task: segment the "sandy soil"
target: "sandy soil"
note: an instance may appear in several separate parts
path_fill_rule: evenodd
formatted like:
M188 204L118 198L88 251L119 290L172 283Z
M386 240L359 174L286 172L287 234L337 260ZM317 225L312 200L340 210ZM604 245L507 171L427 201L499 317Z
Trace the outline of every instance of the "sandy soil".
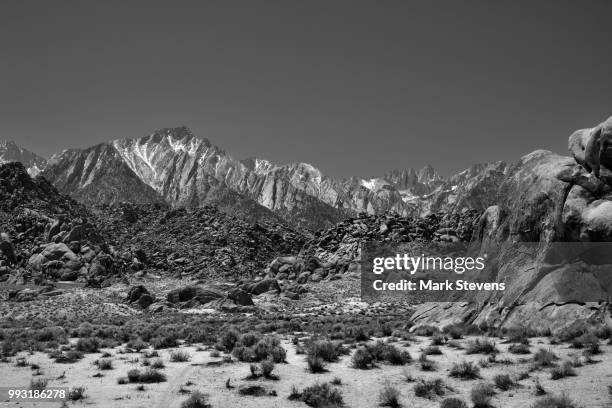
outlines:
M305 355L297 355L294 346L285 338L284 345L287 351L287 364L276 364L275 371L280 380L247 380L250 364L237 362L215 366L206 364L221 359L210 357L210 350L197 350L196 346L182 347L192 355L191 362L175 363L169 361L170 349L158 351L166 366L163 370L169 381L157 384L145 384L145 391L138 391L135 384L118 385L117 378L125 376L130 368L142 368L142 353L119 354L120 348L111 350L114 368L100 372L105 376L98 378L92 376L99 371L93 363L102 353L89 354L76 364L55 364L43 353L19 353L30 362L38 364L43 372L43 376L50 379L48 387L59 386L68 387L85 386L87 397L84 401L68 404L92 407L159 408L177 408L189 396L180 390L198 390L208 394L213 407L265 408L270 407L306 407L304 403L287 399L293 385L301 389L316 382L327 382L338 376L342 381L340 387L347 407L374 407L379 405L378 394L385 384L389 383L400 390L403 407L428 408L438 407L442 398L432 400L416 397L413 390L415 384L405 381L405 371L415 378L442 378L453 391L447 394L469 401L469 390L479 381L490 381L498 373L516 374L527 370L528 364L519 360L530 356L518 356L506 353L507 345L498 343L501 352L496 360L511 359L515 364L494 364L487 368L481 368L482 380L463 381L449 377L449 370L453 363L465 360L476 362L487 358L483 355L466 355L464 351L441 345L444 355L429 357L439 364L436 372L422 372L415 362L402 366L383 365L369 370L358 370L351 367L350 356L343 356L339 362L328 364L328 373L312 374L306 370ZM552 381L548 370L532 372L529 378L520 381L520 386L504 392L499 391L493 400L494 406L501 408L527 408L536 400L534 382L536 377L549 393L559 394L564 391L582 408L603 408L612 406L612 401L608 388L612 383L612 346L606 344L602 348L603 354L596 356L597 363L576 368L577 376ZM5 386L28 387L32 374L30 367L15 367L14 360L8 363L0 363L0 376ZM550 349L564 360L580 355L579 351L564 345L548 345L548 339L531 339L531 351L541 347ZM243 384L258 384L276 392L278 396L248 397L240 396L236 389ZM419 337L406 348L416 360L421 349L429 344L429 338ZM19 405L0 402L0 406L49 407L61 406L61 403L23 403ZM227 379L234 388L226 388ZM394 343L399 346L404 342Z

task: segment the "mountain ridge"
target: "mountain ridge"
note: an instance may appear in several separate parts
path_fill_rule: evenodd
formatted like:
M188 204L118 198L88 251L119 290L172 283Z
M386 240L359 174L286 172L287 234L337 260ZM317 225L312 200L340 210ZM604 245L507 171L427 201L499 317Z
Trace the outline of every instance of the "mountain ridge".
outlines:
M492 164L474 165L462 172L445 179L430 165L417 169L411 168L389 171L381 176L368 179L353 177L346 179L336 178L326 175L313 165L303 162L280 164L260 158L237 159L205 138L197 137L186 125L172 128L162 128L142 137L117 139L82 149L66 149L54 155L42 165L42 174L61 191L87 204L128 202L141 203L164 202L175 206L196 207L206 204L222 205L229 210L234 206L242 213L254 212L279 217L291 224L313 230L329 226L349 216L360 213L377 214L391 211L404 215L414 214L421 215L451 208L455 210L462 206L477 204L478 209L483 210L487 207L477 199L463 200L454 196L452 182L461 185L479 184L467 178L475 178ZM484 180L481 185L493 184Z

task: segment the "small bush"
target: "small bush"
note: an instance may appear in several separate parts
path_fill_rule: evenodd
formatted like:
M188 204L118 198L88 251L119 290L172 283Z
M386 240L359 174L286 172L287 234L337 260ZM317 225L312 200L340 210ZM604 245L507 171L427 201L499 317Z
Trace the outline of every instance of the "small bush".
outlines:
M439 329L437 327L424 325L419 327L415 329L413 333L416 335L421 336L430 337L438 333L439 333Z
M104 359L97 359L95 363L99 370L112 370L113 368L113 364L112 360L107 358L102 358Z
M183 350L176 350L171 352L170 357L170 361L175 362L186 362L190 360L191 356L189 353Z
M552 380L556 380L564 378L570 376L575 376L576 372L573 367L571 362L567 361L566 361L559 367L553 367L551 370L551 378Z
M421 354L418 361L422 371L435 371L437 366L435 362L431 360L428 359L426 354Z
M44 378L40 378L34 379L33 377L30 382L30 389L33 390L43 390L47 387L48 381L48 379Z
M274 369L275 365L273 359L269 358L260 363L261 372L265 378L272 379L276 378L272 373Z
M138 381L142 383L157 383L166 381L166 376L161 372L155 369L149 368L139 374Z
M155 369L161 369L165 368L165 365L162 360L158 358L151 363L151 367Z
M446 343L446 337L439 334L437 334L432 337L431 344L433 346L440 346Z
M558 357L550 350L548 350L541 348L533 355L533 361L535 368L546 367L550 367L554 365L554 361L558 360Z
M495 354L499 352L494 342L488 339L478 339L467 342L466 349L466 354Z
M308 355L306 359L309 371L312 373L321 373L326 371L325 366L325 362L322 358L315 355Z
M363 347L359 347L355 352L352 357L352 364L353 368L360 369L367 369L372 367L374 359L368 350Z
M507 374L497 374L499 375L495 375L493 379L495 386L499 389L503 391L507 391L508 390L516 385L515 381Z
M79 386L80 387L75 387L71 388L68 392L67 398L72 401L76 401L81 400L85 398L85 387Z
M300 395L300 399L309 406L316 408L324 408L340 407L344 404L341 392L327 383L315 383L315 384L304 389Z
M326 340L321 341L313 341L308 344L307 351L308 355L313 355L321 358L327 362L333 362L338 361L340 355L346 354L348 351L341 344Z
M178 343L176 337L172 336L159 336L161 337L156 337L150 340L151 346L156 349L163 349L177 347Z
M285 361L286 357L286 352L280 343L280 339L275 336L266 336L257 342L255 346L252 349L257 362L268 358L269 356L276 363L281 363Z
M76 350L85 353L95 353L99 351L100 342L97 338L93 337L94 338L81 338L77 341L76 346Z
M126 345L128 348L136 351L139 352L144 349L148 348L148 344L141 339L142 338L136 338L138 339L133 339L129 341Z
M209 396L199 391L194 391L187 400L186 400L181 404L181 408L212 408L212 406L209 402Z
M508 351L513 354L530 354L530 350L529 346L521 343L517 344L513 344L508 347Z
M421 379L415 384L414 388L414 392L417 397L431 399L437 396L443 396L446 392L446 387L442 379L436 378L437 379L425 380Z
M235 328L231 327L221 333L218 340L217 347L224 351L228 352L232 352L233 348L240 339L240 334Z
M458 398L450 397L452 398L447 398L443 400L440 404L440 408L468 408L468 407L467 403L462 400Z
M401 405L399 401L400 393L398 389L394 387L387 383L381 391L379 395L380 406L395 408L399 408Z
M474 408L490 408L492 398L495 394L494 388L491 384L485 383L479 383L473 387L470 393L470 397L474 405Z
M133 383L136 382L138 382L140 377L140 370L136 369L132 369L128 371L127 376L128 380Z
M576 408L576 406L570 398L565 394L558 396L548 396L538 399L532 407L533 408Z
M443 354L441 350L438 346L429 346L422 350L423 354L430 355L439 355Z
M480 371L479 367L475 365L471 362L463 361L462 363L454 363L450 371L450 376L467 380L475 379L480 378Z

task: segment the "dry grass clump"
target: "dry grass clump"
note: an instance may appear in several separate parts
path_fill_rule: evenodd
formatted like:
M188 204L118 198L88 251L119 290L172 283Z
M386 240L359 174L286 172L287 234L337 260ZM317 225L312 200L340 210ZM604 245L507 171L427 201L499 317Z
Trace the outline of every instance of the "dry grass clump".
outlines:
M548 396L538 399L532 406L532 408L576 408L576 406L572 400L565 394L561 394L560 396Z
M379 397L379 405L392 408L397 408L401 407L400 400L399 402L400 393L398 389L394 387L387 383L380 392Z
M565 361L561 366L557 367L553 367L550 372L552 380L556 380L571 376L576 376L576 372L573 367L572 363L569 361Z
M448 387L447 387L444 382L441 378L434 378L436 379L426 380L422 379L418 380L414 387L414 392L417 397L431 399L437 396L444 396Z
M466 380L470 380L480 378L480 371L479 367L471 362L463 361L462 362L453 364L449 374L451 377L460 378Z
M199 391L195 391L191 393L190 397L181 404L181 408L212 408L212 406L209 402L209 396Z
M183 350L175 350L171 352L170 357L170 361L173 362L186 362L190 360L191 356L187 351Z
M479 383L473 387L470 393L470 397L472 401L474 408L488 408L492 407L491 402L492 398L495 394L495 391L492 385L488 383Z
M292 387L292 391L288 398L291 400L300 400L309 406L316 408L331 408L342 407L344 404L342 393L336 388L327 383L316 383L306 388L301 392L298 391L296 387Z
M467 342L465 347L466 349L466 354L495 354L499 352L495 344L496 343L489 339L476 339Z

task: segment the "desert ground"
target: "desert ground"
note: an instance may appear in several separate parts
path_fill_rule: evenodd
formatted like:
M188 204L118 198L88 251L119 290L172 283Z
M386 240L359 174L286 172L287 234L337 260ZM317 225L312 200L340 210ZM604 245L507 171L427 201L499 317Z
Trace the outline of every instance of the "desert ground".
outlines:
M594 332L569 333L564 337L518 330L504 333L468 326L455 326L439 332L434 327L411 327L408 310L397 309L390 305L369 305L349 297L335 304L332 299L342 287L350 291L345 283L327 284L309 290L310 296L288 313L276 311L231 314L205 309L186 310L172 314L146 314L126 306L122 300L129 285L101 289L71 288L61 295L37 302L3 303L2 335L4 340L14 338L15 350L4 349L0 370L3 385L23 389L65 387L70 391L68 400L60 402L0 402L0 406L40 407L55 406L190 408L195 407L324 407L337 406L354 407L397 406L425 408L442 407L567 407L600 408L612 406L612 348L609 329L604 327ZM282 309L282 301L269 293L253 297L260 309ZM162 280L148 287L166 291L168 283ZM44 317L46 324L37 329L33 322ZM55 318L57 327L49 324Z

